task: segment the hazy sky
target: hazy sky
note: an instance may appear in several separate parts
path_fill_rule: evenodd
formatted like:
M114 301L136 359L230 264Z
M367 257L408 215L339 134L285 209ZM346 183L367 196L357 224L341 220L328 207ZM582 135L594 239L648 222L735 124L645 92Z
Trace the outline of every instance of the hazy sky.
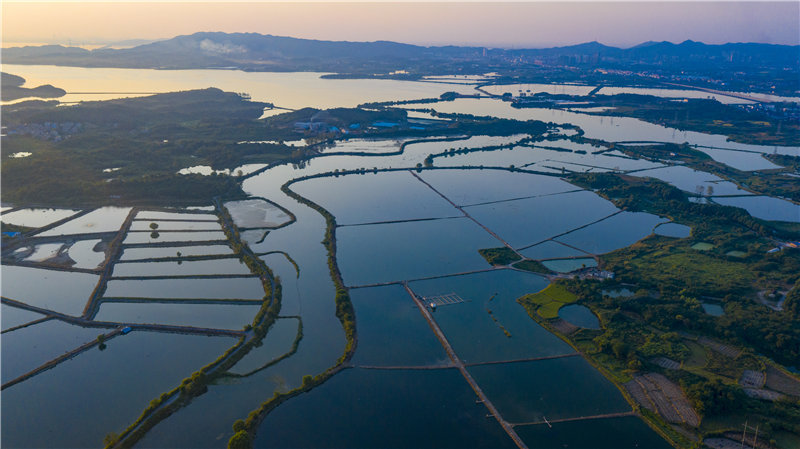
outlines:
M790 44L800 44L800 2L658 2L654 1L632 2L525 2L503 3L475 2L462 3L452 2L359 2L355 3L321 2L158 2L47 2L2 0L2 37L5 45L11 42L76 44L105 43L129 39L157 39L203 31L248 32L328 40L387 40L426 45L459 44L505 47L537 47L571 44L595 40L611 45L631 46L647 40L680 42L689 39L712 43L737 42L756 42Z

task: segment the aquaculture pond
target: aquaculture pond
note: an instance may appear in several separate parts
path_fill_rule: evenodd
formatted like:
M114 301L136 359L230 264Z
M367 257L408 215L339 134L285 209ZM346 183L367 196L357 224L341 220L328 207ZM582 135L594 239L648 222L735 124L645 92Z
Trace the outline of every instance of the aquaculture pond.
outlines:
M500 242L468 218L451 219L340 227L336 231L338 249L337 256L345 283L349 286L353 286L458 273L489 268L486 262L478 253L478 249L501 246Z
M671 222L660 224L654 228L654 233L658 235L670 237L681 238L689 237L691 234L691 227L677 223Z
M516 300L523 295L539 291L547 286L548 281L539 275L511 270L496 270L489 272L412 282L408 284L415 294L423 298L424 303L436 302L435 297L448 294L456 294L463 302L438 306L433 316L459 357L467 363L492 362L567 354L574 352L572 348L529 318L525 310Z
M514 247L522 248L536 244L607 217L619 211L612 203L591 192L581 191L467 207L463 209L482 224L489 228Z
M291 216L287 214L285 210L265 200L256 198L241 201L227 202L224 205L227 209L236 225L241 228L249 228L276 227L287 223L291 221Z
M211 337L134 331L130 334L111 339L102 351L95 347L23 382L3 390L2 412L3 416L3 445L10 447L61 448L66 447L102 447L104 437L111 432L120 432L138 417L152 399L172 389L197 369L214 360L237 340L229 337Z
M144 262L139 263L135 262L117 263L114 268L113 277L143 277L220 275L251 275L249 268L240 259L231 257L210 260L186 261Z
M112 280L108 282L104 297L135 298L139 297L146 298L206 299L262 299L265 294L263 286L259 278L255 277L248 278L190 279L185 278L169 279L125 280Z
M724 315L724 309L721 305L712 303L705 303L704 301L701 305L705 313L712 316L716 317Z
M766 170L782 168L775 164L766 159L762 153L746 151L740 151L703 147L698 147L697 149L709 155L715 160L739 170L745 171Z
M550 425L540 424L517 426L515 430L529 448L543 448L600 449L668 449L672 447L640 419L633 416L625 417L566 422L557 422Z
M498 364L471 366L467 369L507 421L514 423L542 422L542 417L553 420L631 411L630 407L616 387L580 356L555 359Z
M0 319L2 330L3 331L26 324L45 317L44 315L23 309L3 304L0 307Z
M208 256L233 255L232 249L228 245L214 244L207 245L185 246L161 247L125 247L122 253L121 260L136 260L156 258L161 258L191 256Z
M632 244L651 234L655 226L668 220L653 214L624 211L601 221L571 232L557 238L558 241L592 254L603 254Z
M573 304L559 308L558 316L564 320L578 327L589 329L600 329L600 324L598 318L586 307L581 305Z
M409 366L442 365L450 362L443 348L407 291L400 284L387 286L352 290L351 295L358 324L359 342L352 364L359 366Z
M246 324L251 324L260 307L259 303L240 303L228 301L213 302L209 301L183 302L179 301L165 302L150 299L111 301L105 300L101 303L94 319L98 321L144 324L153 324L200 327L205 328L241 330Z
M384 447L389 448L460 448L467 447L507 448L516 447L494 418L486 418L486 408L475 402L475 395L457 369L429 370L369 370L356 368L344 371L321 386L286 403L269 414L259 428L254 443L254 447L297 448L310 447L333 448L343 447L356 448Z
M429 170L421 173L420 177L457 205L464 206L527 197L542 196L578 190L579 188L556 177L496 170Z
M94 269L102 265L106 258L105 247L102 240L81 240L72 244L67 251L69 258L75 261L74 268Z
M420 219L458 217L463 215L445 200L416 178L409 171L405 171L317 178L292 184L290 188L295 192L322 206L335 216L339 225Z
M100 208L76 218L56 227L38 234L40 236L54 236L68 234L97 233L106 232L114 232L119 230L129 213L131 208L109 206Z
M544 261L542 265L553 271L560 273L568 273L583 268L592 267L597 266L597 261L592 258L572 258L568 259L553 259Z
M219 219L216 215L208 213L196 212L166 212L162 211L142 210L144 211L139 211L135 217L135 220L147 220L151 221L166 220L174 220L183 221L187 220L198 221L218 221Z
M549 240L544 242L527 248L521 251L522 255L528 258L538 260L571 257L587 256L587 253L565 245L555 240Z
M145 244L167 242L196 242L219 241L227 240L225 234L221 231L178 232L168 231L158 231L154 232L144 231L132 231L127 234L123 242L124 245L137 244Z
M4 212L0 218L3 223L34 228L39 228L75 215L80 210L61 209L27 208L29 209L22 209L10 212Z
M752 216L766 220L792 222L800 222L800 206L789 201L777 198L762 196L746 197L713 198L714 202L719 204L743 208L749 212Z
M208 231L221 229L219 223L210 221L179 221L135 220L131 223L130 231L144 231L151 232L155 230L160 231L184 231L193 230L191 231L201 230Z
M95 340L99 334L107 333L108 329L96 328L85 328L68 324L57 320L50 320L3 334L2 339L2 375L3 383L10 381L88 342Z
M76 316L81 314L91 294L100 279L98 275L41 269L18 266L4 265L2 267L2 285L0 289L2 296L34 306Z
M723 180L717 176L712 174L682 166L672 166L670 167L660 168L649 170L639 171L634 174L635 176L648 177L659 179L687 192L709 196L716 195L750 195L750 192L742 189L733 183L728 181Z
M63 247L63 243L51 243L47 244L36 245L33 249L33 252L28 256L24 259L25 261L40 262L44 261L53 257L57 255Z

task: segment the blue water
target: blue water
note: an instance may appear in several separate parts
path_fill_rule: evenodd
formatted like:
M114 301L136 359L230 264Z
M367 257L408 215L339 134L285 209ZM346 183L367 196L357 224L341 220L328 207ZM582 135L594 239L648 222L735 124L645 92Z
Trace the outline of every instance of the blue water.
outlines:
M724 315L724 310L722 306L717 304L705 303L700 303L703 309L706 314L717 317Z
M450 362L442 346L408 293L399 284L389 286L351 290L351 296L355 309L359 339L357 349L353 359L353 365L407 366L438 365Z
M131 225L130 230L133 231L143 231L152 232L151 224L156 223L158 231L203 230L217 231L221 229L219 222L207 221L164 221L134 220Z
M540 242L598 220L618 211L613 204L590 191L576 192L469 207L463 208L471 215L513 246L518 248Z
M108 282L104 297L151 298L181 298L190 299L194 298L207 299L262 299L265 295L262 283L257 277L249 278L209 279L163 279L141 280L113 280Z
M677 223L669 222L671 223L667 223L661 224L655 227L654 232L655 234L663 236L679 238L683 238L687 237L691 235L691 227Z
M468 370L507 421L514 423L541 421L543 416L549 419L559 419L629 411L630 407L616 387L580 356L557 359L492 365L471 366Z
M521 254L526 257L537 260L568 257L585 256L586 253L566 246L553 240L549 240L521 251Z
M520 426L514 429L530 449L543 448L600 449L668 449L672 447L638 417L631 416L619 418L590 420L558 423L554 423L550 426L543 424Z
M44 315L3 304L0 307L0 320L2 323L2 331L39 319L44 318Z
M715 203L743 208L749 212L752 216L766 220L792 222L800 222L800 206L789 201L765 196L755 196L751 197L713 198Z
M467 218L345 227L340 227L336 231L338 249L337 256L345 284L351 286L443 275L488 268L488 263L478 254L477 249L501 246L501 243L484 230Z
M135 248L128 247L123 249L121 260L130 260L154 258L177 257L179 252L181 256L212 255L223 255L228 254L232 255L233 253L230 247L226 245L203 245L201 246L185 246L167 247Z
M558 312L559 317L572 324L579 327L589 329L600 329L600 324L598 318L586 307L582 305L572 304L560 308Z
M322 448L463 448L468 447L507 448L516 447L495 419L485 418L487 411L483 405L476 403L476 396L458 370L377 370L349 369L338 374L324 384L283 404L268 415L259 428L254 443L254 447L297 448L317 447Z
M665 219L656 215L639 212L623 212L586 227L559 237L556 240L593 254L602 254L628 246L645 237L652 234L654 226L665 221Z
M577 190L577 187L556 177L540 175L486 169L484 170L435 170L423 171L419 176L455 203L459 205L466 205L533 196L538 196Z
M445 200L415 178L407 171L371 174L351 175L311 179L293 184L290 188L297 193L319 204L335 216L339 225L428 218L457 217L463 215Z
M459 357L467 363L497 361L572 353L572 348L533 321L522 306L516 302L519 297L542 290L548 283L546 279L538 275L511 270L499 270L490 272L413 282L408 285L418 296L432 296L454 293L466 301L460 304L439 306L433 316ZM503 331L503 327L510 333L510 338Z
M80 316L89 298L99 279L97 275L49 270L16 266L2 265L2 284L0 290L5 297L39 307L62 313Z
M104 352L95 348L21 383L4 390L1 408L3 417L2 438L4 447L64 448L69 447L103 447L103 437L110 432L120 432L136 419L153 399L177 386L194 371L215 359L237 340L229 337L192 336L164 333L135 332L110 339Z
M86 343L96 339L99 334L108 333L109 329L95 328L85 328L54 320L45 322L7 333L2 335L2 376L3 382L7 382L48 362Z
M597 266L597 261L592 258L578 258L576 259L555 259L542 262L544 266L545 266L551 270L560 273L567 273L586 267L592 267Z
M191 261L184 261L146 262L116 263L113 269L113 277L132 276L167 276L190 275L247 275L251 274L249 268L238 257L220 259Z

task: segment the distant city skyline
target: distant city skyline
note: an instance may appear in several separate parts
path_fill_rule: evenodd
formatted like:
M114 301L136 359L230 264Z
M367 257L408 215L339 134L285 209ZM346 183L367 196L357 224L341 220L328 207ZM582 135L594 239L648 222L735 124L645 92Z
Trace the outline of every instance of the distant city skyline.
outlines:
M594 41L613 46L628 47L647 41L669 41L678 43L688 39L713 44L732 42L753 42L800 45L800 1L775 2L526 2L504 3L363 2L353 3L324 2L120 2L24 2L3 0L2 5L3 43L50 43L79 45L104 44L134 39L157 40L202 31L247 32L312 39L362 41L386 40L421 45L461 45L509 48L562 46Z

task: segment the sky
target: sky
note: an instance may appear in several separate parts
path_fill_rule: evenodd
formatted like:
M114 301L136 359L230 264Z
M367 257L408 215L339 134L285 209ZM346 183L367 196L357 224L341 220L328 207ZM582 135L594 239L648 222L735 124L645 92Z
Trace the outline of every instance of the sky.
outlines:
M200 31L249 32L314 39L361 41L387 40L422 45L468 45L511 48L536 48L598 41L608 45L628 47L647 41L681 42L688 39L715 44L730 42L756 42L782 44L800 44L800 1L766 2L721 1L705 2L651 1L608 2L604 1L518 2L357 2L345 3L326 1L309 2L233 1L198 2L182 1L86 2L64 1L51 2L2 0L2 37L4 47L15 43L104 44L133 39L164 39Z

